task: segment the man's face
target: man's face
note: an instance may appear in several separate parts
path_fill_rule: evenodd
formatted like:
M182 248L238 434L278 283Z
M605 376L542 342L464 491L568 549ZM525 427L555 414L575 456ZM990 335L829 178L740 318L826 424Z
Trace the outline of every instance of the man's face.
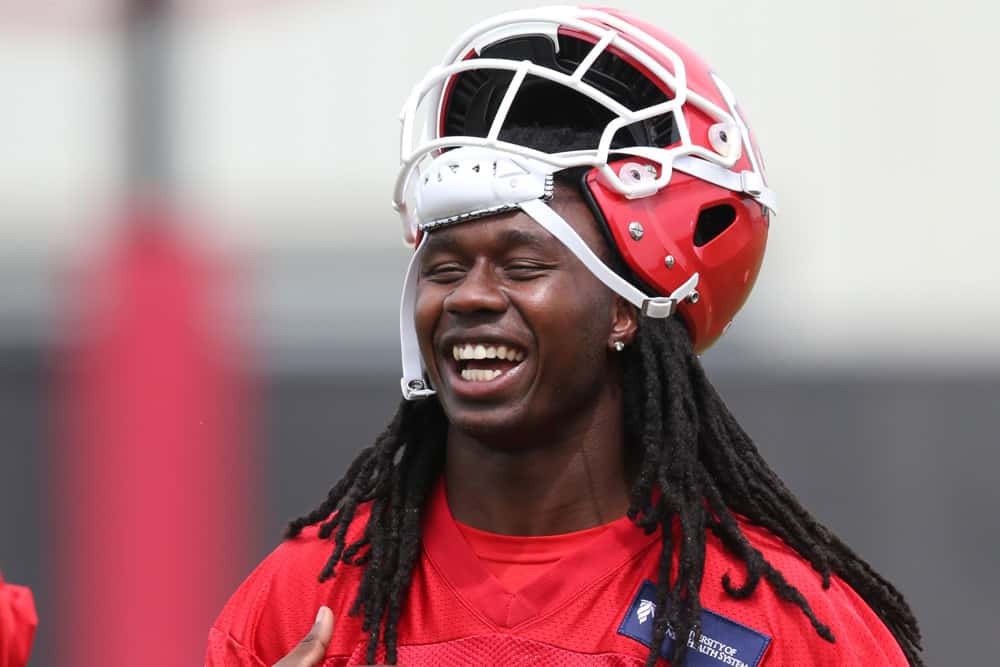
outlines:
M517 212L456 225L433 232L427 240L421 256L415 315L420 347L431 380L452 426L488 441L499 437L514 448L521 435L538 434L579 423L619 381L609 349L614 339L628 342L635 328L633 310L596 279L570 251L526 214ZM589 210L573 188L558 186L552 206L601 258L608 252Z

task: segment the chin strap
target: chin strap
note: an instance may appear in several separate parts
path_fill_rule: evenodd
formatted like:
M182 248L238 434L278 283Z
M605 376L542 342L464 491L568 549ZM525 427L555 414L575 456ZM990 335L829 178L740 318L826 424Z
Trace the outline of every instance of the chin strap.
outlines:
M758 172L754 171L735 172L699 158L690 156L676 156L673 161L672 165L674 169L719 186L737 192L742 192L748 195L770 210L773 214L777 214L777 197L775 192L766 186L764 180Z
M417 276L419 268L419 257L429 234L425 233L410 260L404 279L400 305L400 317L399 321L403 375L401 381L401 388L404 399L413 400L428 397L435 393L426 379L415 325L415 303Z
M692 294L697 286L700 274L695 273L683 284L668 297L649 297L630 283L610 269L589 247L563 218L543 202L538 199L519 203L520 208L554 236L576 256L590 271L602 283L638 308L645 316L656 318L666 318L674 314L680 302Z
M673 315L682 301L694 293L700 275L695 273L668 297L649 297L609 268L586 244L567 222L540 199L534 199L517 204L521 209L555 237L581 261L596 278L609 288L631 303L645 315L654 318L666 318ZM421 242L411 258L404 281L400 307L400 330L403 376L401 380L402 396L407 400L419 399L435 394L426 377L415 326L415 298L419 257L428 234L425 233Z

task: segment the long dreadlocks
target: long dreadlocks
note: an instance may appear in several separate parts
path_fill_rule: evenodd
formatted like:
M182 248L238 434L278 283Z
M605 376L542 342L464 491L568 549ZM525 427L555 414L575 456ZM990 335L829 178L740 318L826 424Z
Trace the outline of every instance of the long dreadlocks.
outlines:
M828 588L833 573L844 580L863 598L893 634L912 666L921 666L918 622L901 594L817 520L799 502L761 456L707 378L681 321L674 317L666 322L642 319L633 345L623 353L627 455L637 463L631 490L629 517L646 532L661 530L662 540L656 596L657 613L648 667L654 665L669 627L679 638L700 632L700 601L707 533L710 529L728 549L746 563L747 579L738 587L725 575L720 585L734 598L748 598L764 579L780 598L798 605L818 635L833 643L837 638L814 613L807 599L746 539L733 513L738 513L773 532L811 564ZM288 524L287 537L297 536L305 526L320 523L319 537L333 540L333 551L320 575L320 582L333 577L340 564L365 567L351 614L363 614L363 630L368 633L367 660L373 662L381 640L389 663L397 661L399 617L420 547L420 518L430 491L443 466L447 420L437 400L403 402L373 445L361 452L318 509ZM348 545L346 533L361 503L372 502L370 517L361 537ZM688 642L675 642L670 664L683 665ZM680 541L674 544L672 526L679 523ZM673 572L673 553L678 552L677 572Z

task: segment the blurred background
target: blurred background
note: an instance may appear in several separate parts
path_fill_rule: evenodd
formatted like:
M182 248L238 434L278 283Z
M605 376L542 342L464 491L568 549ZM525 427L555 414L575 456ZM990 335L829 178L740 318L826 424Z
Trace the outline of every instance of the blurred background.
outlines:
M230 593L277 541L284 521L315 506L352 457L381 430L398 400L397 298L408 253L389 203L397 156L397 114L407 92L462 30L491 14L533 3L412 2L0 0L0 486L0 569L8 581L33 587L41 620L31 665L201 664L208 626ZM1000 413L1000 225L993 206L1000 98L989 64L1000 61L995 33L998 11L986 2L838 2L704 0L685 4L638 0L618 4L681 37L712 63L734 89L758 136L781 207L757 289L727 336L703 357L720 390L773 465L809 508L903 590L923 624L927 664L973 664L1000 625L997 532Z

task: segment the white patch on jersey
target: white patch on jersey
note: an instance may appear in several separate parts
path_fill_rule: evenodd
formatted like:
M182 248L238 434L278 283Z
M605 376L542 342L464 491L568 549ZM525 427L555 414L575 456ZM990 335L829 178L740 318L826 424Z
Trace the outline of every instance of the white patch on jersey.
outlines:
M654 614L655 616L656 607L655 603L646 599L642 599L639 604L636 613L639 623L642 624L649 620Z

